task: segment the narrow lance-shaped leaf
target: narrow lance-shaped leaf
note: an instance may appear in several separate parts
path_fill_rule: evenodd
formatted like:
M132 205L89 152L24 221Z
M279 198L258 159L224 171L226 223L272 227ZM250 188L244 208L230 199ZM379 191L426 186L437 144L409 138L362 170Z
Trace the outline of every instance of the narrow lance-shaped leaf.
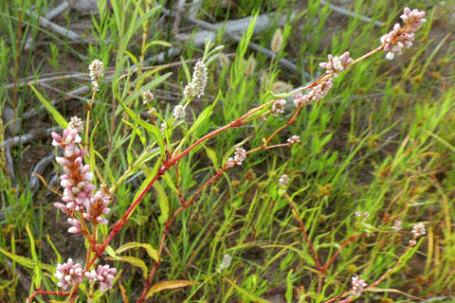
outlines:
M66 129L68 125L68 123L62 115L54 108L52 104L45 99L31 83L29 83L29 85L34 92L38 98L39 100L47 110L53 117L56 122L63 128Z
M174 289L199 284L199 282L188 281L184 280L177 280L173 281L166 281L160 282L152 286L148 292L146 296L146 300L147 299L151 297L156 293L169 289Z
M157 192L157 197L159 204L161 212L161 215L159 219L161 224L162 223L166 222L169 217L169 203L168 198L165 192L163 186L158 182L154 182L153 186Z
M223 278L230 284L240 293L248 299L254 301L252 302L266 303L270 303L270 302L266 300L259 297L253 293L239 286L230 280L225 277Z
M125 256L120 257L116 256L118 257L112 257L106 258L110 260L126 262L136 267L140 267L143 272L143 276L145 280L147 278L148 270L146 265L144 261L140 259L135 257Z
M128 243L123 245L116 250L114 254L119 254L127 250L135 248L142 248L146 249L146 250L150 257L151 257L156 261L158 261L159 260L158 253L156 249L154 249L152 245L147 243L130 242Z

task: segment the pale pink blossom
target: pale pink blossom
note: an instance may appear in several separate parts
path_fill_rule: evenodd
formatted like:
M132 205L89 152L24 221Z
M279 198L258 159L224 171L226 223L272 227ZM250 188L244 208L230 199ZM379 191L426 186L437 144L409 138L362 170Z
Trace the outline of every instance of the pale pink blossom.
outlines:
M346 52L342 55L333 57L330 53L328 56L328 62L323 62L319 64L320 67L324 69L333 74L334 77L337 77L337 74L345 70L349 70L349 64L353 62L353 60L350 56L349 52Z
M184 92L183 93L186 98L191 99L197 96L198 98L204 94L205 86L206 88L207 78L207 69L205 65L202 61L198 61L195 66L192 78L192 81L184 88Z
M90 221L95 225L99 223L106 225L109 222L102 216L107 214L110 212L110 208L106 207L110 204L110 197L106 195L101 191L98 191L96 194L91 196L87 205L85 211L82 215L84 218Z
M176 119L183 119L185 116L185 107L182 106L182 105L178 105L174 107L173 114Z
M391 60L397 55L401 55L403 47L409 48L412 46L412 42L414 39L414 32L421 27L421 26L426 20L424 17L426 13L423 11L419 11L416 9L412 10L408 8L404 8L404 14L400 16L405 24L402 26L398 23L394 25L393 30L381 37L381 42L383 45L383 51L389 51L386 56L387 59Z
M357 276L353 276L352 279L351 284L352 282L352 294L355 295L360 295L363 293L364 289L367 285L365 281L359 278L361 277Z
M58 280L59 278L58 286L63 288L65 290L72 284L77 283L81 283L83 280L83 270L82 266L78 263L74 264L72 259L70 257L67 262L68 263L58 264L57 263L56 272L54 275Z
M89 272L86 272L85 275L88 279L96 281L100 283L100 290L103 294L107 289L112 289L112 283L114 279L114 277L117 271L115 268L110 268L110 266L108 265L99 265L96 271L94 269Z
M294 135L292 136L291 137L287 139L287 142L292 145L300 142L300 140L299 136Z
M413 226L412 230L412 234L413 232L415 238L416 238L425 234L426 234L425 225L421 222Z
M278 185L281 186L287 186L289 182L289 178L287 174L282 174L284 175L281 175L278 181Z
M275 100L271 107L270 111L273 116L277 116L285 111L284 110L286 104L286 100L282 99L277 99L279 100Z
M235 152L234 155L234 161L237 165L241 165L242 163L246 158L246 153L245 149L238 147L237 147Z

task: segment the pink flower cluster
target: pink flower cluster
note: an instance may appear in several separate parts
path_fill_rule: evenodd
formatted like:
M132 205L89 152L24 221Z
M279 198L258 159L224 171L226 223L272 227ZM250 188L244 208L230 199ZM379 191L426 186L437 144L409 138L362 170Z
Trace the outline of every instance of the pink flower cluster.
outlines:
M185 107L181 105L177 105L176 107L175 105L173 112L173 116L177 119L183 119L185 116Z
M96 59L89 65L89 69L90 73L89 74L91 78L93 87L93 92L95 92L99 90L99 81L102 76L103 78L104 72L104 67L103 62L97 59Z
M74 264L72 258L69 258L67 263L57 264L55 276L58 280L59 278L58 286L63 288L65 291L72 283L81 283L83 280L83 271L82 267L79 263Z
M184 88L184 92L183 93L186 98L191 99L197 96L198 98L202 96L204 93L207 81L207 69L205 65L202 61L198 61L194 67L194 71L192 77L192 81Z
M411 246L413 246L417 244L416 240L417 238L426 234L426 231L424 223L420 222L420 223L414 225L412 229L413 238L409 241Z
M291 137L287 139L287 142L291 145L295 144L300 142L300 140L299 136L294 135L292 136Z
M422 23L426 22L426 18L425 20L424 17L426 13L423 11L419 11L416 9L412 10L408 8L404 8L404 14L399 17L405 22L403 28L399 23L395 24L392 31L385 35L381 37L381 42L384 46L382 50L389 51L386 56L387 59L391 60L397 55L401 55L401 51L404 47L409 48L412 46L412 42L414 39L414 32L421 27Z
M356 276L352 277L352 291L353 295L361 295L367 285L365 281L361 279L360 278L359 276Z
M110 268L109 265L99 265L96 271L93 268L90 272L86 272L85 275L88 279L96 281L100 283L100 290L103 294L107 289L112 289L112 282L117 271L115 268Z
M278 186L287 186L289 182L289 180L290 180L288 175L286 174L282 174L284 175L281 175L278 181Z
M333 77L329 77L325 79L322 82L317 85L310 91L304 95L300 94L296 95L294 101L295 106L298 107L302 106L306 104L311 101L312 102L314 102L320 100L325 96L326 96L328 92L332 87L333 81Z
M239 165L243 164L242 163L246 158L246 153L245 149L238 147L237 147L235 152L234 154L234 158L228 158L226 162L226 166L231 167L235 166L235 164Z
M80 263L76 263L76 265L70 257L67 263L57 264L56 271L54 275L59 281L57 285L65 290L71 285L75 283L83 283L84 271ZM87 270L84 275L90 280L96 281L100 283L100 291L104 293L107 289L111 289L113 280L115 275L117 271L115 268L112 268L108 265L99 265L96 271L94 269L89 272Z
M279 114L284 112L284 109L286 104L286 100L282 99L277 99L279 100L274 101L270 110L271 114L274 116L278 116Z
M110 209L107 207L110 201L110 197L99 191L95 194L91 193L97 188L92 182L94 176L88 164L84 165L83 158L87 153L87 151L78 147L77 144L81 142L81 138L78 133L80 128L75 127L76 124L72 123L63 132L62 136L54 132L52 134L53 141L51 145L60 146L63 150L63 157L56 157L56 162L63 167L64 173L60 178L64 190L62 200L65 203L57 202L53 205L60 209L71 218L67 219L72 226L68 231L72 233L77 233L81 232L82 224L73 215L74 212L81 212L82 217L91 222L95 225L99 223L103 224L107 224L107 220L101 216L109 213Z
M319 64L320 67L324 69L333 74L334 77L337 77L337 74L349 69L349 64L353 62L353 60L350 56L349 52L345 52L344 54L338 57L338 56L333 57L330 53L328 56L328 62L323 62Z
M95 176L90 171L90 165L84 164L83 157L87 155L87 150L77 147L81 140L79 132L83 131L83 122L75 116L68 125L68 128L64 130L62 136L54 132L52 134L53 141L52 145L62 147L64 156L56 158L57 163L63 167L64 173L60 178L64 189L62 201L53 204L69 216L68 221L71 225L68 232L73 233L78 233L82 232L83 224L82 220L86 220L91 222L95 226L100 223L107 224L108 222L103 216L109 213L110 209L108 207L111 198L100 191L93 193L96 188L91 182ZM84 275L89 279L100 282L100 289L103 293L107 288L112 288L112 282L117 271L107 265L99 265L96 271L85 272L82 266L78 263L74 264L73 260L70 258L67 263L57 265L55 276L59 281L57 285L65 290L72 284L82 282Z

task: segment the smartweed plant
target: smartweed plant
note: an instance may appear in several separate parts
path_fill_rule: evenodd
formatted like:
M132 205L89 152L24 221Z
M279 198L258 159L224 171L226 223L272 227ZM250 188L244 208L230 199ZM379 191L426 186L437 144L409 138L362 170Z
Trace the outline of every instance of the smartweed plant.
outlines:
M77 262L72 257L54 267L37 263L31 293L26 302L48 296L56 296L68 302L83 300L98 302L105 292L116 286L116 280L122 273L119 269L106 262L106 255L111 260L127 262L144 271L144 287L136 302L144 302L160 291L195 285L198 281L177 280L155 282L165 251L170 229L184 210L191 208L202 192L232 168L243 165L247 158L252 159L256 152L301 144L300 136L292 135L284 143L272 144L273 139L292 124L306 106L320 102L327 95L338 75L347 71L351 66L380 52L386 52L385 57L390 60L401 54L404 48L410 48L414 39L414 34L425 21L425 12L406 8L401 18L404 24L396 24L391 32L381 37L381 46L354 60L347 51L339 56L328 55L328 61L319 64L326 72L315 81L291 92L279 94L268 93L260 97L267 101L243 114L239 113L237 118L225 125L205 134L201 134L218 101L207 107L195 118L193 123L188 129L189 104L204 94L210 65L218 57L222 47L214 47L213 43L207 41L203 57L196 62L191 76L186 63L182 62L188 82L183 90L183 99L169 112L162 112L153 107L155 97L150 90L163 82L170 74L159 76L149 84L143 85L145 78L160 71L144 72L141 63L136 71L138 78L128 85L133 72L119 77L121 70L116 70L116 80L112 94L123 111L124 122L129 125L144 147L143 153L135 158L128 156L129 168L110 188L95 164L94 156L97 152L92 146L90 137L93 127L90 121L90 112L103 85L104 65L100 60L94 60L89 67L92 91L92 98L87 110L87 119L85 123L79 117L73 117L69 123L33 88L40 99L47 107L55 119L64 129L62 133L52 132L52 145L58 148L56 161L63 171L59 181L64 193L59 194L61 200L53 204L67 217L70 226L68 232L84 237L87 251L84 262ZM418 239L426 233L424 223L416 223L412 229L412 236L406 249L394 265L377 280L369 282L357 275L353 275L346 290L331 298L325 296L331 281L325 281L325 275L337 258L348 245L361 238L365 238L375 233L399 233L402 223L398 219L390 230L365 224L369 212L358 212L355 228L358 232L339 245L339 249L323 262L308 231L308 227L295 204L295 196L287 191L292 178L283 173L275 183L281 198L286 200L294 215L308 249L308 257L304 259L319 277L317 291L313 293L294 291L291 279L287 279L287 299L290 303L294 295L300 300L310 297L319 302L350 302L368 291L372 290L388 277L399 270L416 252L423 239ZM248 148L241 142L231 147L230 151L231 156L226 158L213 176L201 183L190 197L179 188L180 173L178 164L185 157L200 149L210 140L216 140L218 135L270 116L278 117L283 114L288 100L293 100L293 113L288 120L270 134L259 146ZM130 242L117 248L111 246L112 241L131 221L132 214L140 208L140 203L152 187L157 190L161 213L159 220L162 227L158 248L146 243ZM145 169L146 177L125 212L108 228L116 189L140 169ZM173 191L178 195L179 207L171 212L163 187L158 184L160 180L174 184ZM143 248L154 261L150 270L140 258L119 256L122 252L135 248ZM241 288L228 278L223 277L237 291L252 301L265 302L262 298ZM149 108L148 119L133 111L129 105L140 100ZM231 266L232 257L228 253L215 271L222 276L225 269ZM279 30L272 41L272 49L279 50L281 41ZM123 287L119 286L125 303L129 300ZM152 160L155 164L150 170L146 168L145 163ZM49 284L49 279L56 283L59 291ZM129 95L124 92L134 86L133 92ZM174 172L176 180L172 181L170 171ZM142 135L144 129L149 138Z

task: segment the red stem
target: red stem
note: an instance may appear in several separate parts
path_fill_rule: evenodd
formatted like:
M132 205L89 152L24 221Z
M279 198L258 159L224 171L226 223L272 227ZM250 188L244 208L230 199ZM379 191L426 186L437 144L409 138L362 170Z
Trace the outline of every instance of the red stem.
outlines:
M37 289L33 294L26 299L26 303L30 303L32 302L31 299L38 295L50 295L63 296L67 296L71 293L70 292L64 291L46 291L39 289Z
M366 232L358 235L354 235L352 236L343 243L340 248L330 259L325 265L322 269L321 267L322 272L325 272L327 269L340 253L348 244L359 238L363 237L367 234Z
M204 183L187 203L183 203L181 207L175 211L173 215L165 224L160 242L160 246L158 250L158 259L160 260L155 261L153 266L147 279L145 283L143 292L137 302L139 303L144 301L146 297L148 291L151 286L152 281L155 273L160 264L161 257L164 247L164 243L169 229L175 219L180 212L192 205L196 197L200 194L203 189L215 180L225 172L230 167L225 166L211 178L206 182Z
M232 122L206 135L199 139L190 146L187 149L176 156L164 161L163 165L159 169L157 174L140 194L137 198L131 205L125 213L117 222L113 227L111 232L103 243L97 249L94 256L88 265L89 267L94 263L97 258L101 256L107 246L112 239L121 229L126 224L129 217L133 211L137 206L143 197L148 191L156 180L166 172L166 171L183 157L200 144L206 140L232 127L238 127L244 124L246 119L258 111L266 107L271 104L275 100L272 100L254 109Z
M317 269L322 273L323 273L321 264L320 263L316 252L311 241L310 240L306 232L303 222L300 217L300 216L295 207L291 199L286 192L285 194L284 192L284 196L288 202L300 226L300 228L311 251L313 255L313 258L315 262Z

